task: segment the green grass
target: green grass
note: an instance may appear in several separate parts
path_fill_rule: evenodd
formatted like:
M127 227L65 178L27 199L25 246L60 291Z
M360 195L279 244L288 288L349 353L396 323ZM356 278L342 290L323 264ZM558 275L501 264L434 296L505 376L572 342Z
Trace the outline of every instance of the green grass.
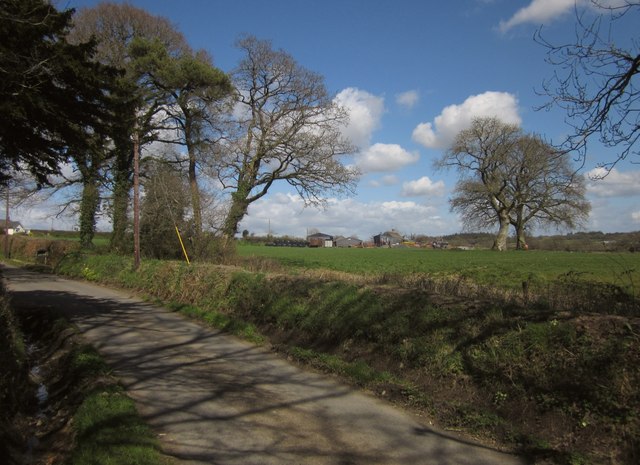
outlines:
M74 415L73 422L76 434L76 443L69 461L69 465L90 465L94 464L109 465L157 465L162 462L158 442L150 428L144 423L137 413L134 403L126 394L120 386L112 382L111 384L99 383L98 388L90 389ZM70 365L73 375L85 380L88 386L92 385L91 380L106 376L110 373L110 369L95 349L88 345L76 347Z
M298 347L293 347L288 350L289 355L298 360L323 371L341 375L346 377L360 386L371 386L376 383L393 382L400 382L387 371L381 372L376 370L363 361L348 362L337 356Z
M31 237L36 238L42 238L54 240L59 240L75 242L80 242L80 237L78 231L46 231L42 230L40 231L32 231ZM110 242L111 233L100 232L96 232L93 238L93 245L97 247L107 247Z
M523 281L551 282L561 277L569 276L577 279L618 285L636 296L640 291L640 254L626 253L598 253L531 251L524 252L512 251L499 253L487 250L463 251L401 248L397 249L378 248L374 249L302 248L238 246L238 254L243 257L263 257L276 259L286 266L294 268L329 269L343 272L370 275L407 275L419 273L437 276L448 275L457 275L471 278L479 284L489 284L504 288L520 288Z
M157 465L160 461L157 441L148 426L142 422L137 413L133 401L121 392L107 391L95 393L86 398L74 416L74 425L77 435L77 445L69 463L73 465L88 465L92 464L111 465L127 465L131 464L144 465Z

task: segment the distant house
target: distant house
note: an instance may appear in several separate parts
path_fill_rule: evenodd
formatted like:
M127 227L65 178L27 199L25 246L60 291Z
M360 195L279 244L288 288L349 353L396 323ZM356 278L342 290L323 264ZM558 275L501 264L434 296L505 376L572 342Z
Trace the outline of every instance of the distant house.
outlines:
M396 231L392 229L393 230L385 232L374 236L374 240L375 246L380 247L388 247L400 245L404 241L404 237Z
M362 247L363 241L354 236L348 237L340 237L335 238L335 243L336 247L350 248L351 247Z
M20 222L16 221L9 221L7 226L6 220L3 217L0 221L0 227L3 233L10 235L18 234L23 233L29 232L22 226Z
M309 243L309 247L333 247L333 236L327 234L319 233L315 233L307 236L307 242Z

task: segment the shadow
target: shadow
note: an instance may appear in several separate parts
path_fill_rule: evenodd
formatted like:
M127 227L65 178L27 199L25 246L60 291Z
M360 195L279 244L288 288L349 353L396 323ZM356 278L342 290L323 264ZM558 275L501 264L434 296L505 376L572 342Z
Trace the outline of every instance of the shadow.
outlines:
M369 464L401 464L478 465L523 463L518 458L423 427L415 418L371 397L354 391L331 378L301 370L262 347L257 347L217 330L201 326L165 309L130 297L125 293L92 285L7 267L3 270L15 312L55 310L77 326L85 339L97 349L113 369L143 417L160 437L162 452L188 464L333 464L346 465Z

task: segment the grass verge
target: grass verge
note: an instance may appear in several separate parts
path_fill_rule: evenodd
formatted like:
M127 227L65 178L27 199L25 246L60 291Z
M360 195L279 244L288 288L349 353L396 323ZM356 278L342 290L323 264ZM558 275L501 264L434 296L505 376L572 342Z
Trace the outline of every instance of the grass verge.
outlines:
M67 463L71 465L90 465L98 463L102 465L157 465L163 462L159 449L159 443L151 430L138 415L134 403L114 380L108 380L110 370L97 352L91 346L80 346L75 349L71 357L71 376L82 381L85 393L73 416L73 424L75 444Z

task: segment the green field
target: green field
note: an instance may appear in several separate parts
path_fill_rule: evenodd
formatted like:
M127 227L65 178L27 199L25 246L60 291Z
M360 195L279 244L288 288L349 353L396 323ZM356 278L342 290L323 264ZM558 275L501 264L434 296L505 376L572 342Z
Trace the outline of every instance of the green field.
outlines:
M405 275L413 273L420 273L434 276L453 275L468 277L481 284L491 284L500 287L520 287L523 281L549 282L569 277L574 280L604 282L617 285L636 295L640 287L640 253L596 253L533 251L512 251L499 253L487 250L471 250L467 251L402 248L394 249L383 248L369 249L310 248L247 246L239 246L238 253L244 257L255 256L273 258L287 266L297 268L327 269L350 273L369 275Z

